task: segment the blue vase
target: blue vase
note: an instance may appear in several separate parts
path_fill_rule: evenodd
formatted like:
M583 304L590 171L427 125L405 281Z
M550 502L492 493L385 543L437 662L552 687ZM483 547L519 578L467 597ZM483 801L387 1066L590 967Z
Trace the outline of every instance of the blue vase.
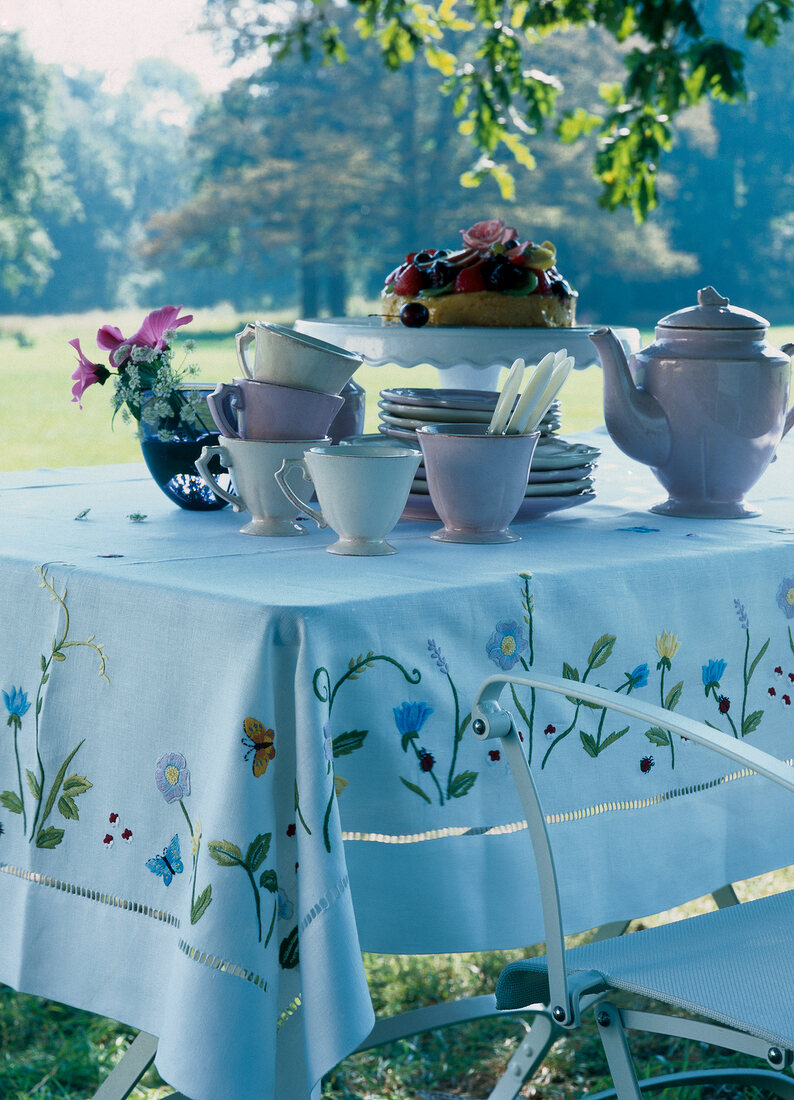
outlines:
M157 433L142 421L140 425L141 435L140 441L143 458L154 480L166 496L179 506L187 510L204 511L218 510L227 506L227 502L214 494L198 473L195 464L204 447L217 444L219 436L206 403L200 414L203 423L195 428L179 427L175 429L177 438L165 442L157 438ZM200 393L204 398L214 391L215 384L186 383L179 388ZM226 488L228 474L215 455L209 466L213 474ZM144 402L150 394L144 394Z

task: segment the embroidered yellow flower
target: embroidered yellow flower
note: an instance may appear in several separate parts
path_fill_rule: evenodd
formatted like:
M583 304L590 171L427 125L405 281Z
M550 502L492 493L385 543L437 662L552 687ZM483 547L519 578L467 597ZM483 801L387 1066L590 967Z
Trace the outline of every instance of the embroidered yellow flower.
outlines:
M192 847L192 854L194 858L197 856L199 848L202 833L201 826L201 822L199 817L197 816L191 839Z
M339 776L334 776L334 784L335 794L338 796L344 789L348 785L348 781L343 778Z
M665 631L661 636L657 636L656 641L657 652L660 658L672 659L678 652L680 645L677 635Z

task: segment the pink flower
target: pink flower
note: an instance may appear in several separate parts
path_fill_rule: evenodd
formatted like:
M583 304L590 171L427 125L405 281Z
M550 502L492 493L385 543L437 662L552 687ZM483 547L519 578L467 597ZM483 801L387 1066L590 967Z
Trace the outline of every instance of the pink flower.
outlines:
M110 372L102 364L95 364L88 360L81 349L79 338L68 341L70 345L74 347L78 354L78 367L71 377L75 383L72 389L73 396L72 401L78 403L82 409L81 398L87 387L96 383L104 383Z
M486 252L495 244L517 238L517 230L513 227L508 227L502 219L491 219L476 223L467 230L461 230L464 244L469 247L481 252Z
M148 347L161 351L167 346L164 336L165 332L179 327L192 321L193 315L178 316L182 307L165 306L147 315L137 332L132 336L125 339L119 328L112 325L104 325L97 331L97 344L100 348L114 352L122 345Z

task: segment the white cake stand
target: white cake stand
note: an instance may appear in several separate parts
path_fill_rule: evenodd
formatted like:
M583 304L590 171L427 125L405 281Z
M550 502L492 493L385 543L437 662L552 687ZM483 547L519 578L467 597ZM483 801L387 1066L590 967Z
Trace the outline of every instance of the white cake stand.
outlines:
M392 364L407 368L426 364L445 371L445 383L452 388L496 390L500 371L521 356L530 365L538 362L546 353L564 347L574 357L577 370L600 362L596 349L589 336L599 325L558 328L489 328L429 326L413 328L375 316L356 318L300 319L293 326L299 331L361 355L366 363L373 366ZM627 355L640 349L639 329L611 326L621 342Z

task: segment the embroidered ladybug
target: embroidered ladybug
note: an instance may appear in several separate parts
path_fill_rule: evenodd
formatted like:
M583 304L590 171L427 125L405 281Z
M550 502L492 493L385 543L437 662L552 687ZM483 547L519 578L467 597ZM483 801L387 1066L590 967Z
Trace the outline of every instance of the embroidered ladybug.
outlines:
M290 823L287 827L286 832L287 837L294 837L296 834L296 827L295 823Z
M730 708L730 701L727 697L723 696L719 696L718 703L720 713L727 714Z
M553 735L556 731L556 727L550 723L544 730L544 734L549 735Z
M435 760L432 754L426 751L423 751L420 757L420 766L423 771L428 772L432 771L435 763Z
M655 764L653 756L646 756L641 759L640 764L640 768L641 772L648 773Z

